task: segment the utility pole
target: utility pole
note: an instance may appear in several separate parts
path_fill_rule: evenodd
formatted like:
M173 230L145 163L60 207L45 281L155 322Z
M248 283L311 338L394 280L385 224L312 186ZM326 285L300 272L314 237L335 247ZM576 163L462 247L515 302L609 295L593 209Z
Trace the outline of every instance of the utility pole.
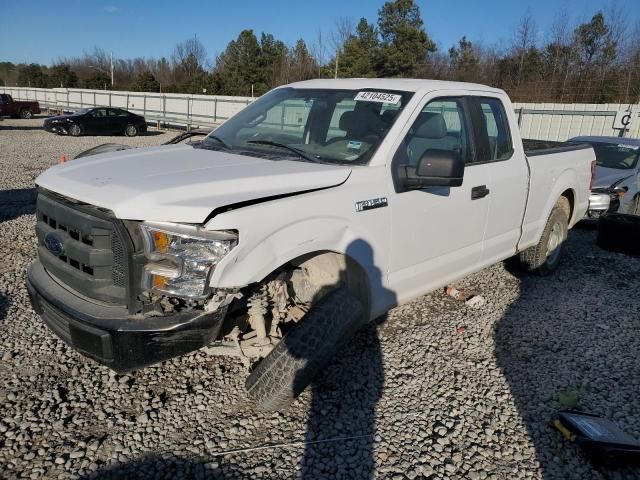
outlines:
M111 81L111 86L113 90L114 82L114 71L113 58L113 54L111 51L110 61L110 65Z
M339 49L337 49L336 52L335 70L334 74L334 78L337 79L338 77L338 73L339 55Z

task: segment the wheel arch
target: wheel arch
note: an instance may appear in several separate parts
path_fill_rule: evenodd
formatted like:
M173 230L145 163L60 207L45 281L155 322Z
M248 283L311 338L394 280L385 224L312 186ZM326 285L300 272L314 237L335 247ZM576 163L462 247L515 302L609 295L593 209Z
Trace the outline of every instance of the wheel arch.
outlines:
M384 269L377 262L385 259L377 259L380 246L374 246L374 240L368 240L366 236L357 233L345 223L336 222L337 218L315 218L293 223L286 227L274 231L267 238L246 240L240 235L240 243L232 253L221 261L214 271L210 283L216 288L242 288L248 285L259 283L271 274L289 265L303 265L317 271L329 272L328 279L343 280L354 289L368 312L380 313L393 303L393 299L384 295L389 291L384 288Z
M560 196L559 199L563 197L566 198L569 204L569 210L568 214L569 220L569 225L572 225L574 223L575 201L575 191L571 188L567 188L569 189L564 190Z

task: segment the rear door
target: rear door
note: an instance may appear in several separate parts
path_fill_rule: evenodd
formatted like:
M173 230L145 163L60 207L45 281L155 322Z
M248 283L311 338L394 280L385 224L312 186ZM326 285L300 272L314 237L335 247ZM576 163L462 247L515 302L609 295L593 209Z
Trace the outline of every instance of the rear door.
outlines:
M392 171L395 193L391 193L392 221L390 226L391 246L389 265L389 283L399 294L399 302L414 297L425 291L434 289L477 269L481 260L484 233L489 201L487 197L476 192L483 192L489 182L489 166L475 162L475 149L467 99L463 96L434 96L430 94L425 99L407 126L392 162ZM431 187L418 190L406 190L397 176L403 165L416 165L424 152L429 149L453 150L466 160L463 184L459 187Z
M469 98L469 104L474 125L474 132L476 148L476 164L485 166L489 176L487 187L489 191L488 196L489 208L484 242L482 264L489 265L515 254L517 243L520 237L523 218L528 192L529 171L522 151L514 147L507 110L499 97L479 96Z
M108 113L109 117L111 132L114 133L123 133L127 123L131 120L130 117L129 112L121 109L108 109Z

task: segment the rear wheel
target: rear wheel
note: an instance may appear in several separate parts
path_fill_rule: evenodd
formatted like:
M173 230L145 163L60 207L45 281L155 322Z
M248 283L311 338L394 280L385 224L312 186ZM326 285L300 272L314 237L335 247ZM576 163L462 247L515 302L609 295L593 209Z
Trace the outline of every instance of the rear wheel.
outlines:
M365 311L362 304L347 287L341 286L325 295L315 303L299 324L293 327L267 356L259 362L247 379L245 386L249 396L264 410L283 410L310 384L316 375L326 368L335 354L351 339L363 322Z
M76 137L80 135L81 134L81 130L80 126L76 124L72 124L69 128L68 131L71 136L75 136Z
M23 119L28 119L32 118L32 112L28 109L23 109L22 111L21 109L19 116Z
M558 266L561 256L563 244L567 237L569 220L569 213L570 209L568 200L564 197L561 197L553 208L549 217L542 235L538 244L525 250L519 254L520 263L525 270L544 276L552 273Z
M138 133L138 131L136 126L132 124L128 124L125 128L125 135L129 137L135 137Z

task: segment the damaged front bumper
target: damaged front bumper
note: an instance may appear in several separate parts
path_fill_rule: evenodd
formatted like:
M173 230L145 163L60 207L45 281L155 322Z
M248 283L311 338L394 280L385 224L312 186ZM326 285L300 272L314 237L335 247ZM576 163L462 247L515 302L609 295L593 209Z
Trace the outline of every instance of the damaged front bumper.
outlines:
M27 285L33 307L49 328L68 345L89 357L119 373L123 373L166 360L198 349L207 345L217 338L222 328L226 306L212 313L196 310L172 315L140 318L131 317L124 306L114 306L94 303L65 289L49 275L40 262L36 261L28 268Z

